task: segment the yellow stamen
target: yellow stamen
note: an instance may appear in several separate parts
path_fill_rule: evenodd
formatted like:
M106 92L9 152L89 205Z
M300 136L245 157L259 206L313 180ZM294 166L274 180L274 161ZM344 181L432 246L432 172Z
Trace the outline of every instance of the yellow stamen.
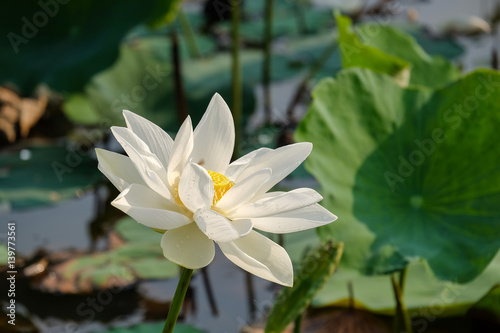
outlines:
M207 170L213 181L214 187L214 191L213 204L214 206L233 185L235 184L231 181L224 175L213 171Z

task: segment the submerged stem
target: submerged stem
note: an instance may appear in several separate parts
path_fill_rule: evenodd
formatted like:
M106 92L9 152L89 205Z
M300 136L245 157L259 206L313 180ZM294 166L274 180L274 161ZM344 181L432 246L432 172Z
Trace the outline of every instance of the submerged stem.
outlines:
M181 274L174 297L171 304L167 317L163 330L163 333L172 333L174 329L181 308L193 273L193 269L182 268Z

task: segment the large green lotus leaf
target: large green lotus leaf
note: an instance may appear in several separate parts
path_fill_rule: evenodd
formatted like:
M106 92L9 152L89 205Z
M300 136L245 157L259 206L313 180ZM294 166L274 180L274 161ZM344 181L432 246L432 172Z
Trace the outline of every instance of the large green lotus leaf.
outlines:
M494 289L488 293L491 287L500 282L500 252L482 274L468 284L460 284L450 281L441 281L435 277L425 262L413 260L409 265L407 273L407 281L405 289L405 302L412 313L422 315L426 314L444 316L463 315L473 305L483 312L495 313L496 309L492 304L497 294ZM383 314L393 314L395 306L390 276L365 276L357 270L342 264L336 272L327 282L321 292L317 293L312 303L314 307L336 306L349 307L349 295L347 285L349 281L353 283L355 307ZM304 255L305 249L315 246L320 242L311 230L286 235L284 245L297 269Z
M73 0L69 1L17 1L2 7L2 24L0 31L3 37L0 42L0 62L3 66L0 75L0 83L10 82L16 85L23 93L30 93L34 87L40 83L45 83L57 91L79 91L93 74L111 65L118 55L118 46L125 34L136 25L163 17L172 10L172 0L151 0L143 1L135 0L121 1Z
M414 85L423 85L429 87L440 87L459 78L461 74L458 68L453 65L450 61L440 56L430 56L417 42L414 38L407 33L394 27L388 26L379 26L378 23L374 24L366 23L358 27L358 34L362 36L364 44L378 49L388 54L402 59L410 63L412 67L409 84ZM367 56L363 51L360 56Z
M296 132L297 141L309 141L322 149L314 149L305 165L322 185L326 207L339 216L339 220L320 229L320 236L324 238L332 237L347 244L343 261L350 266L377 273L404 267L404 258L420 257L426 259L438 278L466 283L474 278L486 267L500 247L500 208L500 169L499 165L500 147L496 143L499 138L500 114L498 107L500 100L500 73L486 70L477 71L439 90L400 87L388 76L357 67L339 73L337 79L325 79L314 89L312 106Z
M368 68L377 72L388 74L393 77L400 85L405 86L408 84L410 76L410 63L398 57L386 53L376 47L365 44L351 28L351 18L336 13L335 15L337 22L339 38L338 40L341 53L343 68L358 67Z
M5 152L0 153L0 203L7 205L14 210L30 208L42 205L48 205L81 195L87 190L92 189L94 185L103 179L102 174L96 169L96 162L83 151L69 147L42 145L31 145L19 151Z
M489 292L491 288L500 282L500 252L482 274L469 283L461 284L450 281L443 281L436 278L425 262L415 261L409 263L404 293L404 300L406 306L412 314L423 316L452 316L465 314L469 308ZM372 276L366 276L351 268L341 266L329 280L320 293L319 292L311 305L317 307L332 306L349 307L349 294L347 286L348 282L352 282L355 308L366 309L373 312L394 315L395 301L390 276L386 275Z
M123 45L119 60L111 68L96 75L86 87L84 93L70 96L64 105L64 110L70 119L78 123L99 125L103 128L107 128L111 125L123 125L124 121L120 111L127 109L144 116L167 130L176 131L179 125L175 92L175 84L170 62L169 40L161 37L152 37L148 38L139 38ZM228 105L232 105L231 55L227 53L220 53L207 58L184 60L182 64L183 81L189 112L195 124L199 121L215 92L221 93ZM262 52L246 51L241 53L242 75L244 80L243 93L243 111L247 116L253 111L254 105L253 86L261 81ZM274 56L273 79L280 80L298 74L298 69L289 68L282 57Z
M95 333L157 333L162 331L164 326L164 322L160 322L156 323L151 323L141 324L126 328L114 328L107 330L96 331ZM181 323L177 323L174 329L173 333L206 333L206 331L198 329L193 326Z

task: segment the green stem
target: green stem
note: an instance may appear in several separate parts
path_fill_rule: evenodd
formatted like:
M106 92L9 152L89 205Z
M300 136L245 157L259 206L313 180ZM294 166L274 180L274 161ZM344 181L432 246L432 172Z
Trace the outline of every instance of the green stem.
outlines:
M400 282L397 281L394 274L391 275L391 279L394 291L395 298L396 302L396 311L394 319L394 325L393 329L395 333L403 331L403 328L406 333L413 333L410 317L404 302L403 295L403 290L401 286L405 286L404 285L406 274L406 267L401 273L400 278Z
M186 39L186 40L190 55L195 58L199 58L201 55L195 36L195 34L188 18L184 11L181 9L178 13L179 22L182 30Z
M297 23L298 27L299 33L303 35L308 33L307 23L306 21L304 8L302 8L303 3L304 2L300 0L296 0L294 3L294 10Z
M264 102L264 110L266 118L266 122L270 124L272 115L271 108L271 96L270 92L271 70L271 52L272 30L272 22L273 12L274 0L267 0L265 4L265 26L264 49L263 78Z
M178 115L178 119L180 126L184 121L188 115L187 105L181 71L182 71L181 60L177 32L173 31L171 34L172 56L173 67L174 75L174 80L175 84L174 87L176 99Z
M303 315L301 314L297 316L295 320L293 333L300 333L301 331L302 321Z
M312 65L307 73L302 80L294 94L292 100L288 106L286 113L289 124L296 124L294 116L294 110L296 106L300 101L307 88L309 82L321 69L325 64L329 58L338 47L337 40L332 40L332 42L324 49L319 57Z
M233 159L237 157L239 153L239 147L241 138L242 116L242 87L240 63L240 36L239 32L240 20L240 7L241 5L240 0L232 0L232 88L233 102L232 111L235 124L235 146Z
M162 333L172 333L174 329L175 325L187 291L193 273L193 269L182 268L181 274L174 297L171 304L164 327Z
M408 269L408 265L407 267L406 265L404 269L400 271L399 282L400 289L401 291L401 295L404 295L405 286Z

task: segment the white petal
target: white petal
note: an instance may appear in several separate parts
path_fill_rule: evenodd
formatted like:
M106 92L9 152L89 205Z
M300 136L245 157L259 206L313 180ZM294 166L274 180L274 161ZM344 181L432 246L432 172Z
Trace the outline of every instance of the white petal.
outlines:
M190 211L195 212L199 209L206 209L210 208L213 201L214 193L214 187L212 179L206 170L202 167L193 163L189 163L185 167L180 180L178 188L179 196L182 202Z
M131 159L146 184L158 193L170 199L172 196L164 182L166 178L166 171L156 155L152 153L144 142L128 128L118 127L113 126L111 129L115 137Z
M121 210L133 218L140 223L151 228L155 228L165 230L177 228L191 223L192 219L182 213L181 208L177 205L168 201L167 199L145 186L137 184L132 184L122 192L111 204L115 207Z
M202 232L207 235L207 237L215 241L220 242L226 242L234 240L240 237L240 233L239 233L228 219L222 215L210 209L199 209L194 215L194 219L196 223Z
M190 117L188 116L180 128L175 139L171 158L168 167L168 179L169 185L174 189L178 183L184 168L189 159L190 156L193 149L193 133L191 121Z
M282 285L289 286L293 286L293 269L291 261L285 250L280 246L257 232L251 231L247 236L231 242L223 243L217 243L226 257L241 268L253 274L262 278Z
M122 191L131 184L136 183L141 184L145 184L141 176L128 156L97 148L95 149L98 161L98 168L111 182L119 191Z
M215 251L214 242L206 237L199 229L195 223L190 224L176 229L166 231L161 240L161 244L165 258L181 266L191 269L198 269L207 266L213 259L215 255Z
M224 212L228 212L237 208L242 205L247 203L251 198L253 198L262 186L264 184L271 178L271 169L264 169L257 172L237 183L225 193L223 197L219 200L215 206L217 210Z
M174 143L172 139L165 131L155 124L148 120L128 110L124 110L123 113L128 128L134 132L149 148L153 154L157 156L165 169L167 168L173 148Z
M272 172L272 176L262 187L258 192L257 196L265 193L299 166L311 152L312 148L312 143L303 142L281 147L253 159L245 169L239 175L236 180L237 182L264 168L271 168Z
M319 204L313 204L313 205L270 216L257 218L250 218L255 228L264 231L279 234L295 232L318 227L335 221L337 217Z
M249 153L241 157L229 165L225 173L224 173L230 180L235 181L244 170L248 167L252 165L254 160L259 158L273 151L272 149L268 148L260 148Z
M194 132L194 146L192 154L192 161L201 165L206 169L224 174L233 153L234 146L235 134L233 119L229 108L220 95L216 93L212 98L208 107L204 115L197 126Z
M252 231L253 227L253 222L249 219L241 219L239 220L232 221L232 223L233 227L237 230L239 234L239 238L243 237L247 235Z
M268 216L294 210L314 204L322 200L322 196L313 189L305 188L299 188L301 189L296 189L289 192L281 192L276 195L268 195L253 202L242 206L229 214L227 216L232 219L241 218L251 218ZM272 194L272 192L267 194Z

